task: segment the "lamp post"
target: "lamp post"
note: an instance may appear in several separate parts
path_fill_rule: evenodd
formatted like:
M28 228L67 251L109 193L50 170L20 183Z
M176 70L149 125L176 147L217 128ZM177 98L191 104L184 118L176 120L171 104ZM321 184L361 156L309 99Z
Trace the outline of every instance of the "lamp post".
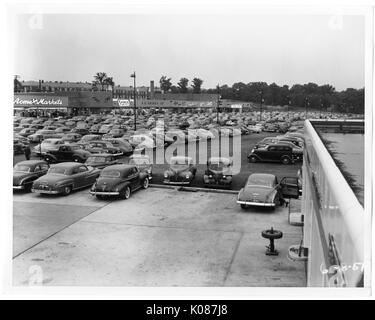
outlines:
M288 121L290 118L290 107L291 101L289 96L287 96L288 104L287 109L288 117Z
M306 96L305 101L305 121L307 118L307 109L308 103L308 99Z
M262 111L263 95L263 90L259 90L260 98L260 121L262 121Z
M134 131L136 131L136 119L137 115L136 102L136 74L134 70L133 74L130 75L130 77L134 78L134 95L133 93L134 99Z
M320 103L319 114L319 119L321 119L321 113L323 105L322 99L320 99Z
M220 87L218 83L217 88L217 106L216 110L217 116L217 125L219 122L219 112L220 96Z

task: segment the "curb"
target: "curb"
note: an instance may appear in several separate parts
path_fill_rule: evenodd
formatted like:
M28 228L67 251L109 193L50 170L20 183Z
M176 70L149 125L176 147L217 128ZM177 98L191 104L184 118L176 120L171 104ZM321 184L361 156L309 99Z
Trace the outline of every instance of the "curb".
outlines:
M180 191L193 192L203 192L214 193L231 194L235 194L237 195L239 191L233 190L217 189L207 188L195 187L175 186L156 184L151 184L148 186L156 188L169 189Z

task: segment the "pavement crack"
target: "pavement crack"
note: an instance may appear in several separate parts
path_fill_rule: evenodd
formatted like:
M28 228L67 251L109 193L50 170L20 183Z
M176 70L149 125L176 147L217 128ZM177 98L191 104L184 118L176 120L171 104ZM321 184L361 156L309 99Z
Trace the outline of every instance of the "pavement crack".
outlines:
M223 284L223 286L225 286L226 281L228 277L233 263L238 250L240 244L243 238L244 234L244 232L242 232L241 231L240 236L236 244L236 246L233 252L231 259L227 268L226 273L224 277Z
M47 240L64 230L68 228L74 224L78 222L92 214L104 207L108 206L111 202L108 202L107 204L101 207L97 208L85 216L80 218L65 226L61 229L51 234L45 238L39 241L28 248L20 252L14 256L13 255L13 259L14 259L25 253L30 250L37 246L43 242Z

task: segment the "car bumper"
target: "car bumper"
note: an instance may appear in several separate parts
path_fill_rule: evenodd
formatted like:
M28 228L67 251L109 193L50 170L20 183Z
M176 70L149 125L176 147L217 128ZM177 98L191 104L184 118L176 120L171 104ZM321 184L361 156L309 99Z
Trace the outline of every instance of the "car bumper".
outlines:
M250 206L268 207L275 207L275 203L256 202L248 201L244 201L238 200L237 203L240 204Z
M21 190L25 189L25 186L13 186L13 190Z
M164 180L163 182L164 184L179 185L189 185L190 183L190 181L176 181Z
M204 183L205 185L216 186L227 186L231 185L232 181L232 179L216 179L212 178L204 177Z
M49 190L35 189L31 189L31 191L35 193L50 194L59 194L60 192L56 190Z
M119 194L119 192L112 192L96 191L90 191L90 194L94 196L95 195L111 196L118 196Z

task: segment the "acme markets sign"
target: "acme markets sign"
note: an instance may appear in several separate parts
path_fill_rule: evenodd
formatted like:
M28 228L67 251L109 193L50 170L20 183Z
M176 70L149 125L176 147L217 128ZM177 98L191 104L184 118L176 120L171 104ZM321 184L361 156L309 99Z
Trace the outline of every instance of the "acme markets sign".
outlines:
M36 97L26 96L15 96L14 101L14 106L25 106L23 107L32 106L49 106L64 107L68 106L68 97L58 97L56 96L52 97L40 96Z

